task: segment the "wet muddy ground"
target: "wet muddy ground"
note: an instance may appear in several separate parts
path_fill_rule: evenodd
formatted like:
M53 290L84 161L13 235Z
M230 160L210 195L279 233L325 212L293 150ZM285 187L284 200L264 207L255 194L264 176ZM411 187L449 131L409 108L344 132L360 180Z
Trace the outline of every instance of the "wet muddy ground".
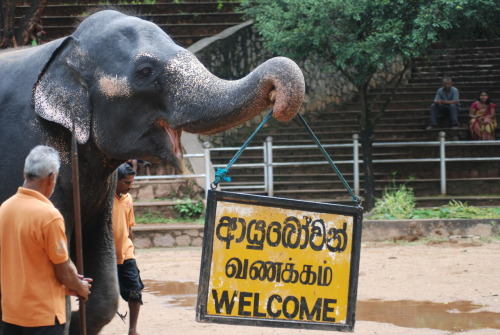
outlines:
M400 245L389 243L366 243L362 245L359 279L356 322L354 334L363 335L383 334L388 335L438 335L461 334L487 335L500 334L500 242L482 242L465 240L454 243L442 243L411 245ZM139 330L142 335L202 334L234 335L235 331L244 334L333 334L329 331L241 326L196 322L196 304L202 248L174 248L170 249L138 250L137 259L146 288L144 292L144 301L139 320ZM100 333L108 335L127 334L127 326L118 316ZM126 303L120 301L120 313L124 314L127 309Z

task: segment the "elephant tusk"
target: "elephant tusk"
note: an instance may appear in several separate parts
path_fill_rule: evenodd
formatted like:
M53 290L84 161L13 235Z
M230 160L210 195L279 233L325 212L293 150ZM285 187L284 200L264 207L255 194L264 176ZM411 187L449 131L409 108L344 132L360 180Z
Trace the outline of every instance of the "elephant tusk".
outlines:
M182 153L181 142L180 137L181 139L182 130L175 130L171 127L168 124L168 123L163 120L160 119L156 121L158 125L163 128L169 139L174 153L181 161L182 157Z
M276 90L272 90L269 94L269 99L273 104L276 100L277 94Z

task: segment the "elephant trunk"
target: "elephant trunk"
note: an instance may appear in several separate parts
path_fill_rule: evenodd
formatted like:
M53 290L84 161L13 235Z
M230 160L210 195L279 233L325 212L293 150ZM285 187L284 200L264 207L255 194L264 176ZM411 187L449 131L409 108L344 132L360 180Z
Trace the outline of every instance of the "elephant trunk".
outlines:
M172 128L194 133L211 134L223 131L240 124L254 117L269 108L273 108L273 117L282 122L292 119L298 112L304 98L305 88L304 77L299 67L290 59L283 57L272 58L259 66L252 72L242 79L233 81L223 80L211 74L198 60L195 56L188 52L181 52L165 67L168 80L174 80L174 87L170 101L169 108L172 112L167 117L167 121Z

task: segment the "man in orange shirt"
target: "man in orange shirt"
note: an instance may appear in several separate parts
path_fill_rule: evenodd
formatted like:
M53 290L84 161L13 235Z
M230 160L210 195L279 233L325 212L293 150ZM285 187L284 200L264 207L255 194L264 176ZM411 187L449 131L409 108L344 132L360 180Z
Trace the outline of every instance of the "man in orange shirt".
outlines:
M75 295L83 299L88 300L91 279L78 275L75 266L68 257L67 242L63 217L49 199L55 187L60 165L59 153L52 148L40 145L31 150L25 161L23 186L19 188L16 194L4 202L0 207L0 279L3 334L29 334L33 335L50 334L63 334L66 317L66 294Z
M124 300L128 302L130 313L129 335L138 335L137 330L137 323L140 307L142 303L142 290L144 287L140 277L140 272L137 266L134 254L134 246L132 240L133 235L131 228L135 223L132 197L129 193L132 184L136 173L129 164L125 163L118 167L118 180L114 200L112 216L112 221L115 243L120 294Z

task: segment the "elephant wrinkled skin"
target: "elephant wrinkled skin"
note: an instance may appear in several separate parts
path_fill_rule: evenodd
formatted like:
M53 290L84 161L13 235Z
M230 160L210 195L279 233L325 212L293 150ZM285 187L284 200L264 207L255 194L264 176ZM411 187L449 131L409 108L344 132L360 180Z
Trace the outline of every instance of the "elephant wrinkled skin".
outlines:
M35 47L10 50L0 53L0 154L0 203L12 195L22 183L22 172L25 157L34 146L41 144L52 146L60 152L62 163L57 187L51 199L64 215L69 244L73 236L73 219L71 157L71 132L74 126L78 146L84 262L85 275L94 279L92 293L87 305L87 332L95 335L115 316L118 300L115 257L110 217L113 195L116 182L114 171L118 165L130 158L139 158L171 165L180 170L181 149L180 136L182 131L207 134L216 133L237 125L272 107L274 117L281 121L287 121L294 117L301 105L304 95L304 81L301 71L293 61L283 57L271 58L241 80L227 81L215 77L204 68L194 55L177 45L155 24L111 10L94 13L83 21L72 35ZM74 313L69 332L73 334L79 333L78 315Z

